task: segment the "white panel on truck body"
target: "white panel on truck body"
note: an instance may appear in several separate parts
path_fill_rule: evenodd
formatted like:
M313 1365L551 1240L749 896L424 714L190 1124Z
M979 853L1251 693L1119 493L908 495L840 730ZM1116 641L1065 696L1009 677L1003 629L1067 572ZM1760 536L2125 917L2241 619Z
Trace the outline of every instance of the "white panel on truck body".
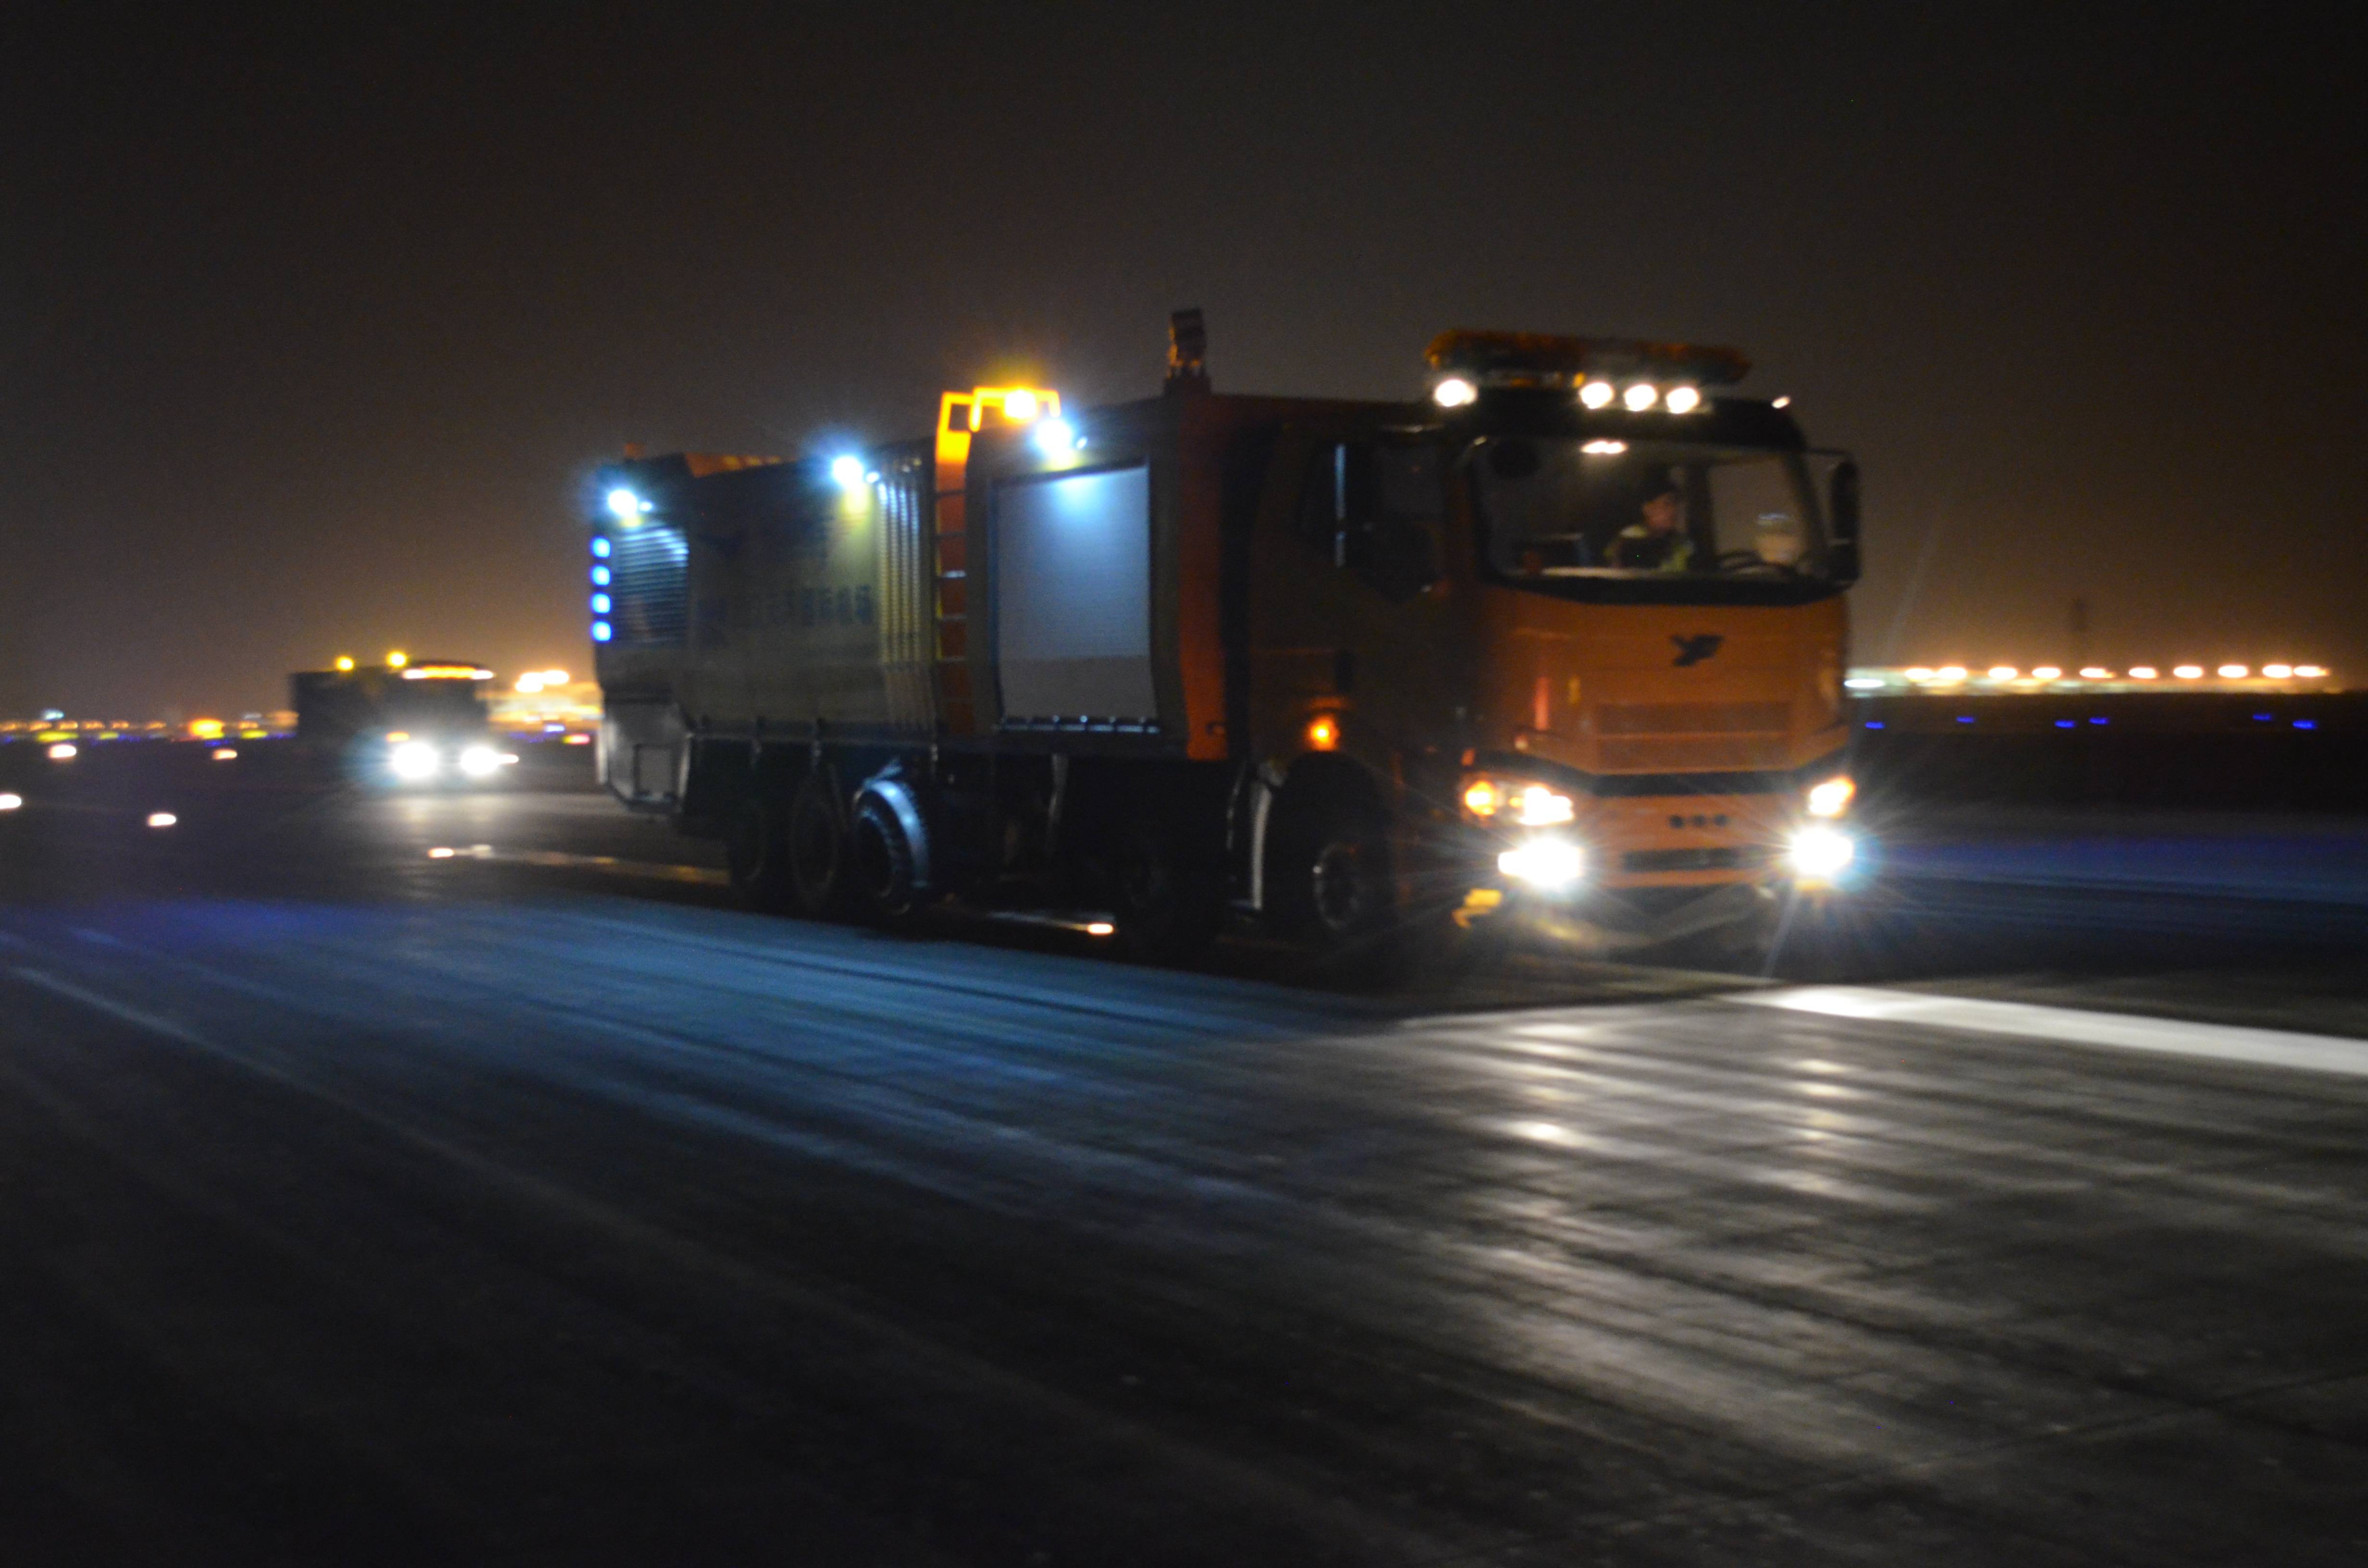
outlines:
M1064 718L1146 722L1157 719L1151 654L1151 502L1148 468L1136 467L1029 476L998 483L995 502L995 628L1002 710L1007 721Z

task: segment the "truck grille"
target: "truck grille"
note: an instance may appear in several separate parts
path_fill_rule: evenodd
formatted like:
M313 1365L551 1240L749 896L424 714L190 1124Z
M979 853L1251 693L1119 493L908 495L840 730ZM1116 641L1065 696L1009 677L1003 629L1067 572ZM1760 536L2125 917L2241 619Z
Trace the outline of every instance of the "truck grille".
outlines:
M1782 702L1743 702L1739 703L1603 703L1597 710L1597 731L1604 735L1691 735L1759 733L1782 733L1789 728L1790 706Z
M1631 851L1622 855L1622 869L1630 873L1641 873L1736 869L1766 863L1768 851L1755 846L1723 846L1715 847L1691 847Z
M626 646L658 647L681 646L687 627L687 545L681 534L665 525L652 522L615 532L610 558L613 644Z

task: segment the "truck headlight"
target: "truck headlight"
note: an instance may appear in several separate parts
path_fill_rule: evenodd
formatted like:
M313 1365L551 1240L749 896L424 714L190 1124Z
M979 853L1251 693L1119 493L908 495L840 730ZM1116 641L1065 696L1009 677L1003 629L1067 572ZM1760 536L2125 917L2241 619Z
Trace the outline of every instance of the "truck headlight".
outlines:
M1813 786L1806 793L1805 809L1809 815L1821 818L1838 818L1847 811L1855 794L1855 783L1849 776L1838 776Z
M503 759L500 754L486 745L470 745L461 752L458 760L461 770L471 778L482 778L495 772L502 765Z
M1576 804L1574 797L1541 783L1501 779L1486 776L1467 777L1461 796L1463 808L1474 816L1486 821L1505 814L1520 826L1531 827L1558 825L1575 821Z
M389 767L397 777L408 779L422 779L432 777L438 772L440 763L435 748L429 742L407 741L394 746L389 756Z
M1829 881L1842 874L1855 860L1857 850L1856 841L1850 835L1828 826L1807 826L1795 831L1791 837L1788 856L1793 870L1801 881Z
M1585 875L1586 855L1583 846L1563 835L1542 835L1499 854L1497 867L1502 875L1551 892L1570 887Z

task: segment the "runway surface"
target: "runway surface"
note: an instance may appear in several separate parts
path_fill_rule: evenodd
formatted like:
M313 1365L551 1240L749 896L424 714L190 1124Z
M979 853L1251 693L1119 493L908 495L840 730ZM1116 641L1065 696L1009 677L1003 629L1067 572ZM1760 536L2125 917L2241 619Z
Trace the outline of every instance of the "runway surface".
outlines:
M0 846L0 1543L12 1562L571 1562L896 1563L2356 1563L2368 1552L2368 1046L2344 899L1959 877L1910 845L1847 973L1774 976L1517 968L1444 994L1356 995L1291 983L1253 954L1186 973L1122 965L1078 936L957 926L898 937L734 911L705 850L575 792L408 799L306 792L227 769L195 778L45 780ZM2112 935L2123 896L2157 915Z

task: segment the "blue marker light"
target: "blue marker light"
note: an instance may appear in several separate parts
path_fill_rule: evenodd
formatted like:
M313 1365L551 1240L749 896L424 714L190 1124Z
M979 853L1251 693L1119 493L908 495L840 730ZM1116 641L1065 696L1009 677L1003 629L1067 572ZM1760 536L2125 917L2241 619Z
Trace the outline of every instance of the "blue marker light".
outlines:
M594 557L605 559L609 556L611 550L610 540L605 536L594 536L590 541L590 551Z
M1961 715L1956 717L1956 722L1962 724L1972 724L1975 722L1975 719L1969 715Z
M605 593L596 593L591 596L589 608L595 614L607 615L611 609L610 596Z
M2100 716L2090 717L2088 722L2093 725L2107 725L2111 722L2107 718Z
M593 642L604 643L611 640L612 631L610 624L605 620L596 620L591 623L591 634Z
M2254 714L2253 719L2257 722L2272 722L2275 717L2272 713L2262 712Z
M2308 720L2298 720L2294 722L2293 727L2301 730L2315 730L2317 726L2316 722Z
M2055 727L2062 729L2070 729L2075 727L2076 721L2067 719L2055 721Z
M590 577L592 583L597 586L608 586L611 580L611 571L607 565L596 565L591 569Z
M1866 722L1865 728L1872 730L1881 730L1885 728L1885 724L1879 721Z

